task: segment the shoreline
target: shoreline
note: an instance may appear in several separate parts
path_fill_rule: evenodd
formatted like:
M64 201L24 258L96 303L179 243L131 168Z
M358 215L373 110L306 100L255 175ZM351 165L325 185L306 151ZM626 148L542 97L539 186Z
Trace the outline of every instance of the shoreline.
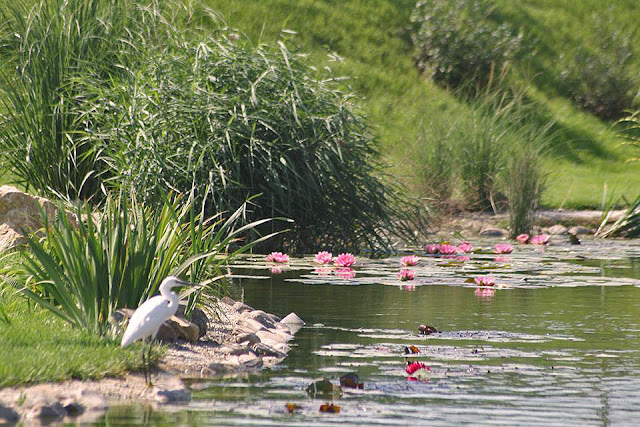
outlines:
M134 401L157 405L172 403L185 403L191 400L191 393L181 378L205 378L228 374L234 374L271 367L283 361L289 350L287 343L304 323L293 313L283 319L226 297L218 301L213 318L209 320L206 334L195 343L181 342L169 344L167 351L161 359L152 375L152 386L147 386L143 374L138 372L130 372L120 377L107 377L97 380L67 380L58 382L16 386L0 389L0 423L43 422L63 421L68 422L91 422L104 415L111 405L130 401Z

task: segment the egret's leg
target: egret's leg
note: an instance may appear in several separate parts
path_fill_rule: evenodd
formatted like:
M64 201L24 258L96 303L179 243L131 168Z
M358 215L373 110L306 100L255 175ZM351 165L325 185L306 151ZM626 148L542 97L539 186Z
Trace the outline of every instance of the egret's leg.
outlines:
M149 340L149 344L147 360L148 364L148 371L147 386L152 386L151 375L151 366L152 348L154 339L152 336Z

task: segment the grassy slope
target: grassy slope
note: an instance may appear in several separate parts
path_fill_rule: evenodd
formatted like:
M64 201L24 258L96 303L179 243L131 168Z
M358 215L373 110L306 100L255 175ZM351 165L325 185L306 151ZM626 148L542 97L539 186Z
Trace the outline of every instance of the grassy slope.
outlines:
M223 15L229 26L237 28L255 41L272 43L279 39L284 40L291 49L310 54L310 62L320 68L329 66L335 74L353 77L345 83L359 96L358 102L376 127L385 156L395 172L411 183L415 167L413 159L419 143L420 130L434 120L449 122L452 118L468 115L470 110L443 90L436 87L419 76L413 65L407 28L414 1L400 0L299 0L204 0ZM558 73L557 56L582 43L590 43L590 28L593 13L610 13L616 22L627 25L640 21L640 3L633 0L621 0L612 8L594 0L576 3L559 0L503 1L499 4L501 16L533 34L540 40L539 53L530 69L534 78L527 78L533 85L530 95L540 106L541 114L556 122L554 144L546 161L551 174L543 201L549 206L578 207L596 207L600 205L605 187L609 194L635 196L640 186L640 165L625 164L624 160L631 155L631 151L618 148L620 141L605 123L575 107L557 92L555 77ZM329 58L331 53L337 53L344 60L336 61ZM282 29L297 31L298 35L292 35Z

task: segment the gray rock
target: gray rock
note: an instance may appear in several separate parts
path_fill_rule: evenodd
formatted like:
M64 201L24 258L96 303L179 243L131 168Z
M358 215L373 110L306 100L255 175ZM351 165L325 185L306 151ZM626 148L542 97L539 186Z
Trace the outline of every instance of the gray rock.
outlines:
M507 234L506 230L504 230L496 228L487 227L487 228L482 229L479 234L482 236L489 237L502 237L506 235Z
M78 402L85 407L87 411L106 411L109 407L108 401L100 394L94 391L86 390L80 390L77 394L76 400L80 401Z
M5 406L1 403L0 404L0 423L2 424L9 423L13 423L18 421L20 417L18 413L16 411L9 407Z
M155 400L161 403L185 402L191 400L191 392L183 387L178 389L161 389L156 392L155 396Z
M156 336L156 339L163 342L173 342L177 341L178 337L176 330L172 327L165 321L160 327Z
M255 354L250 353L244 355L238 356L238 360L244 369L257 369L263 366L263 360Z
M286 357L286 354L267 345L263 343L257 343L252 346L253 352L259 356L282 358Z
M248 345L250 346L257 343L261 342L261 340L256 334L250 333L245 333L238 335L236 338L236 342L240 344L241 343L247 343L244 345Z
M551 235L562 235L567 234L568 230L566 226L559 224L557 224L552 226L547 229L547 233Z
M221 302L226 304L232 306L237 302L228 296L226 296L220 300Z
M592 233L592 232L589 228L582 226L573 226L575 227L571 227L568 231L569 234L578 235L587 235Z
M226 345L218 348L218 351L228 354L233 355L239 355L246 354L250 351L245 346L237 345Z
M236 302L232 307L234 310L240 313L247 311L253 311L253 308L241 302Z
M281 323L287 325L295 324L299 324L304 325L305 323L296 313L292 312L283 318L280 322Z
M269 341L280 342L285 342L291 339L292 335L288 334L276 333L267 330L263 331L259 331L255 334L260 338L261 342Z
M262 330L266 330L266 328L260 323L253 319L246 318L244 319L239 319L239 321L234 328L237 333L255 333Z
M244 320L251 319L259 323L263 326L268 329L275 328L276 323L280 320L277 316L271 315L261 310L250 311L244 312L240 315L239 320L246 321Z

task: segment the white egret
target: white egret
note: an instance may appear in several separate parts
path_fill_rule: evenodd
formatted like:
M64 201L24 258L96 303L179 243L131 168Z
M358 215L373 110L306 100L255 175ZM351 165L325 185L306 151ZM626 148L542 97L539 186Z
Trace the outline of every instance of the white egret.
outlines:
M159 287L160 295L150 298L137 308L129 321L121 342L121 347L125 347L137 340L150 337L148 357L150 364L151 349L152 343L156 336L161 325L168 319L176 313L179 303L179 298L177 294L171 290L173 287L182 286L196 286L197 284L183 281L174 276L169 276L164 279ZM150 372L148 378L145 370L145 376L150 385ZM143 349L143 367L145 367L145 358Z

